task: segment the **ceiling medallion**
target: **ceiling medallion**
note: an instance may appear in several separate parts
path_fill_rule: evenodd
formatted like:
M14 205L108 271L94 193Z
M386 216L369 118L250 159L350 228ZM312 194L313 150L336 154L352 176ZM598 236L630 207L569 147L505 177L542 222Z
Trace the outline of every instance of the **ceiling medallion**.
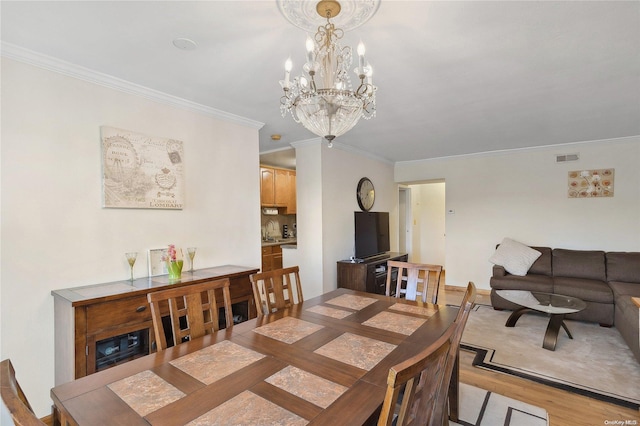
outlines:
M345 9L344 4L333 0L322 0L314 5L314 12L321 20L321 25L314 24L315 38L306 37L307 56L300 75L292 79L290 74L293 66L291 59L285 62L285 78L279 82L284 92L280 100L282 117L289 111L295 122L300 123L311 132L326 139L331 147L334 139L348 131L355 126L361 117L369 119L376 115L376 88L372 82L372 67L365 59L365 48L361 42L357 48L358 66L353 70L359 81L354 91L349 75L352 61L352 51L349 46L343 47L339 43L344 34L344 29L336 26L334 21L341 16ZM314 2L286 1L290 4L296 4L306 10ZM375 2L366 2L346 1L345 4L351 6ZM351 12L360 12L357 8ZM361 13L354 14L362 17ZM285 1L280 0L279 5ZM351 20L352 26L355 21Z
M314 1L288 0L277 0L278 7L283 16L294 25L308 32L313 32L317 31L318 27L325 24L326 16L324 13L320 15L317 9L320 3L338 3L336 2L326 2L322 1L318 3ZM339 15L333 14L332 19L333 24L345 31L350 31L360 26L368 21L377 11L380 5L380 0L341 0L339 3Z

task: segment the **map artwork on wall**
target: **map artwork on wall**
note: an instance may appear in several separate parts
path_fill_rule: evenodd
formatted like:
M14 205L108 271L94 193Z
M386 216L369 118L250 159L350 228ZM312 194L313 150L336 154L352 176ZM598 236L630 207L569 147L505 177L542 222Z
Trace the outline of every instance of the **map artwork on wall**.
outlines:
M610 197L614 197L614 169L599 169L597 170L586 170L572 171L568 172L568 198L574 198Z
M107 208L182 209L184 205L184 186L183 141L149 136L125 130L101 126L103 179L103 206Z

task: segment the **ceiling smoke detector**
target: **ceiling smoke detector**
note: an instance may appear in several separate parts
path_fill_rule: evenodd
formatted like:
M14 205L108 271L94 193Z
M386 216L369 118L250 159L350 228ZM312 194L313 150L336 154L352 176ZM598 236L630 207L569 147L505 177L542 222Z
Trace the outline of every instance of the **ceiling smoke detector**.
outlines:
M177 48L181 50L194 50L197 48L197 44L192 40L185 38L178 38L173 40L173 45Z

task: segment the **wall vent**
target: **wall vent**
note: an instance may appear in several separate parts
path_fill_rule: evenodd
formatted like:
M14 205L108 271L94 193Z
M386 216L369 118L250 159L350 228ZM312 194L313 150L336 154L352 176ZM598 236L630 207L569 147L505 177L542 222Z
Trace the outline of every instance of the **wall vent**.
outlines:
M556 158L556 162L558 163L570 161L575 161L579 160L579 154L564 154L562 155L557 155Z

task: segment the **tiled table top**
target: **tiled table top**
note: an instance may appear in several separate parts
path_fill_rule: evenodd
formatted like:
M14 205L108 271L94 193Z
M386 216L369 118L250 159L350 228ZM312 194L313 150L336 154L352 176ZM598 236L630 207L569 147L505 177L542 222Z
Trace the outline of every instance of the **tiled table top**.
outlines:
M292 394L323 408L326 408L348 389L348 388L295 367L289 366L266 379L265 381Z
M427 319L411 317L395 313L385 311L380 313L361 324L381 329L406 335L410 335L414 332L427 321Z
M327 301L326 303L333 305L349 308L356 310L362 309L378 301L374 298L363 296L345 294L334 298Z
M365 370L369 370L379 363L386 356L398 346L378 340L349 333L345 333L313 352Z
M58 387L52 391L54 399L81 419L80 424L102 424L99 411L117 410L123 419L140 416L153 425L187 424L192 425L269 424L304 425L317 418L320 424L333 417L330 410L339 410L339 418L349 423L362 423L382 402L389 367L403 360L403 348L410 348L410 354L435 339L433 334L425 325L442 307L407 302L345 290L340 290L305 302L288 316L278 313L237 325L229 330L169 349ZM83 403L84 395L76 386L86 386L86 395L102 394L101 386L107 388L113 397L87 396L89 402ZM446 320L433 322L434 326L443 331L456 314L448 311ZM100 403L103 409L78 413L86 404ZM350 404L351 399L368 403Z
M113 383L108 386L113 392L132 408L142 417L177 400L185 396L185 394L149 370L146 370L142 372Z
M170 362L169 363L205 384L211 384L230 374L242 369L248 365L265 357L264 355L236 344L230 341L224 341L184 356Z
M327 316L338 319L342 319L352 314L354 312L341 309L337 309L332 307L318 305L311 308L307 309L308 312L312 312Z
M306 425L308 421L285 409L249 391L245 391L240 394L192 421L186 424L190 426L263 425L289 425L294 426L301 425Z
M277 321L253 330L256 333L287 343L291 344L303 338L308 336L322 328L322 326L305 321L290 317L286 317Z

